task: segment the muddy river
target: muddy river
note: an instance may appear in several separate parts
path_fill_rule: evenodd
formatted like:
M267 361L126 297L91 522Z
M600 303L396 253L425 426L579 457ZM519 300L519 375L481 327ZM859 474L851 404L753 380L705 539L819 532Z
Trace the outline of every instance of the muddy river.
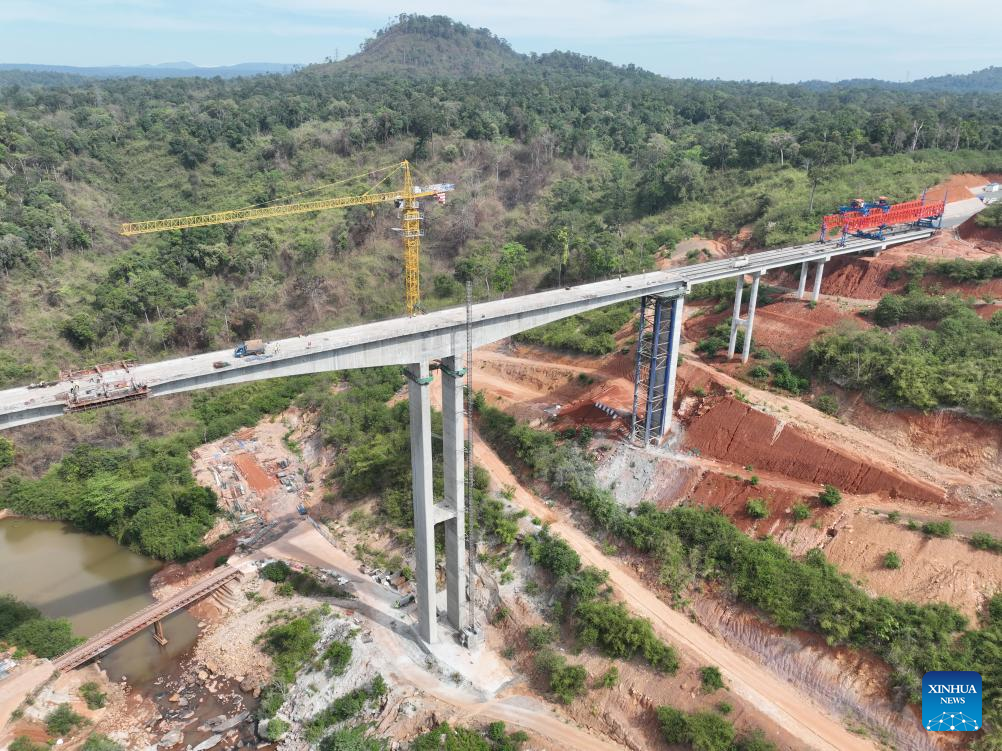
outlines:
M149 579L160 567L159 563L134 553L107 537L81 533L59 522L7 518L0 520L0 592L8 593L36 607L47 617L68 618L76 635L89 637L152 602ZM100 662L113 681L124 676L135 686L146 684L158 674L168 672L178 656L191 647L198 633L196 620L185 611L179 611L164 621L168 645L160 648L147 629L107 652Z

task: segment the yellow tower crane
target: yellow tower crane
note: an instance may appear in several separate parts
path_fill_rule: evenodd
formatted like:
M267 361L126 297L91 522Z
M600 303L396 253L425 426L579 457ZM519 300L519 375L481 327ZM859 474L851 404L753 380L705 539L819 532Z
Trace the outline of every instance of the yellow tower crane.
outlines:
M432 196L444 203L446 193L455 189L452 183L443 183L421 186L414 184L409 161L405 160L398 164L370 172L367 176L391 169L374 187L386 181L397 172L402 172L403 182L402 190L378 192L368 191L360 195L336 197L309 201L271 205L262 205L198 215L124 223L120 231L122 235L129 236L174 230L240 222L306 213L329 209L389 202L394 202L401 213L402 225L400 229L404 246L404 274L406 307L409 315L413 315L418 308L420 300L419 267L421 227L422 216L419 199ZM333 184L340 184L366 175L360 175ZM306 192L312 192L331 186L323 186Z

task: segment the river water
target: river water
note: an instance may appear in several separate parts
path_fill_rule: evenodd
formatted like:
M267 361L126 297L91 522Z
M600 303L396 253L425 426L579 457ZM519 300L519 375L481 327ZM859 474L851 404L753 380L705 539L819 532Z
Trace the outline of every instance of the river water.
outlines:
M77 636L89 637L154 601L149 585L150 577L161 567L159 563L134 553L107 537L81 533L60 522L7 518L0 520L0 593L9 593L39 609L45 616L69 619ZM113 648L102 657L100 662L113 681L125 676L133 686L142 686L158 674L169 672L177 657L191 647L198 633L196 620L183 609L164 620L168 645L160 648L147 629Z

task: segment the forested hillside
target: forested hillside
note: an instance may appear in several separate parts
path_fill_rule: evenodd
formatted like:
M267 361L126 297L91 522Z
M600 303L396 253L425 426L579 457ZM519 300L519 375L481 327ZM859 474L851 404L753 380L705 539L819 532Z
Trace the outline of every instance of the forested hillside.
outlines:
M295 73L238 79L53 79L50 85L13 83L0 74L0 386L52 375L61 366L123 356L154 357L166 352L203 350L256 334L268 337L401 313L403 303L399 241L393 207L344 211L131 239L117 236L120 221L241 207L305 191L406 158L413 159L422 179L457 183L448 206L428 206L422 281L427 308L458 302L462 278L473 278L482 297L644 269L683 236L753 227L756 243L775 246L811 235L821 213L852 194L909 197L951 171L1002 170L1002 96L930 95L913 92L674 80L568 53L520 56L493 35L440 18L402 17L348 60L309 67ZM372 180L341 184L334 191L361 192Z

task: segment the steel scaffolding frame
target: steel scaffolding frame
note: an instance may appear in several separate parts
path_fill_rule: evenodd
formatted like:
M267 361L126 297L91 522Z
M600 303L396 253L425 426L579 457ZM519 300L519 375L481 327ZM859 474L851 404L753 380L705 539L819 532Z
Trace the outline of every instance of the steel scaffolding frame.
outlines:
M673 385L669 373L672 358L678 357L673 344L672 331L675 325L674 317L676 313L673 297L649 295L641 298L635 377L635 386L631 427L631 440L642 445L657 444L665 434L671 419L672 395L667 392Z

